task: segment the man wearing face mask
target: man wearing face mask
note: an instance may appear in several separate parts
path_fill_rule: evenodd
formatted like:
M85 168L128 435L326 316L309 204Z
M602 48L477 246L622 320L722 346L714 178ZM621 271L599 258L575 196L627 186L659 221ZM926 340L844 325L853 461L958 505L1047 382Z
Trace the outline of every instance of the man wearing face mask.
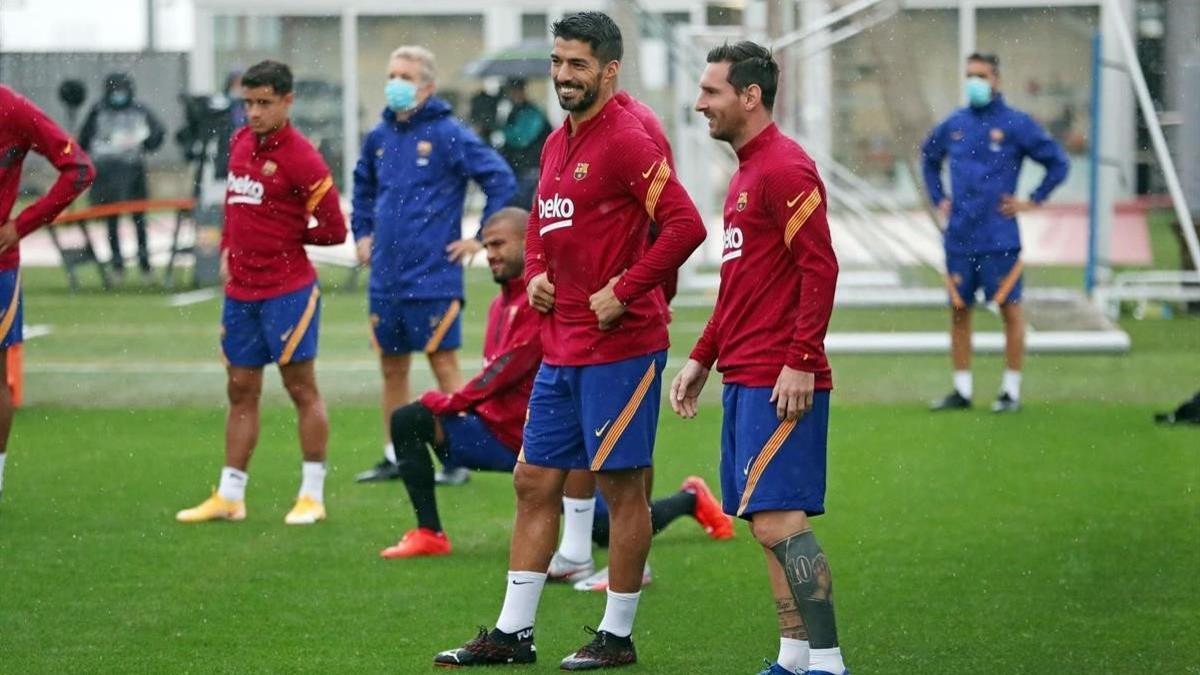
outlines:
M464 385L456 356L461 342L460 314L464 297L463 272L460 265L482 249L478 233L473 237L461 238L463 211L468 181L475 181L488 197L480 222L486 222L510 201L516 190L515 176L501 156L454 116L450 104L436 96L434 54L420 46L401 46L390 57L384 89L387 104L379 124L367 135L355 170L352 223L360 264L370 265L369 308L373 340L380 356L383 379L382 408L386 436L393 411L411 401L409 378L412 352L425 352L441 392L452 393ZM359 482L400 478L394 446L389 442L378 465L357 475ZM465 481L465 469L448 470L454 483Z
M164 138L164 128L152 112L134 98L134 81L125 73L114 73L106 76L103 99L93 106L86 118L79 137L80 145L95 161L97 176L90 193L94 205L144 199L148 197L145 157L159 148ZM139 266L144 278L151 274L145 214L136 212L133 216L137 237ZM121 253L118 230L119 216L112 216L107 220L113 272L120 278L124 273L124 261Z
M968 103L935 127L922 146L924 180L930 198L947 221L944 240L946 255L947 281L952 313L951 342L954 390L931 406L934 411L971 408L973 385L970 369L971 343L971 309L977 290L982 286L987 301L997 303L1004 322L1006 366L999 395L991 408L996 413L1016 412L1019 408L1025 325L1020 303L1022 286L1021 242L1016 215L1040 206L1067 175L1069 163L1064 151L1031 116L1008 106L1000 92L999 60L995 55L975 53L967 58L965 93ZM1015 195L1022 162L1028 156L1047 170L1039 186L1025 200ZM949 155L952 196L945 191L941 178L942 162Z

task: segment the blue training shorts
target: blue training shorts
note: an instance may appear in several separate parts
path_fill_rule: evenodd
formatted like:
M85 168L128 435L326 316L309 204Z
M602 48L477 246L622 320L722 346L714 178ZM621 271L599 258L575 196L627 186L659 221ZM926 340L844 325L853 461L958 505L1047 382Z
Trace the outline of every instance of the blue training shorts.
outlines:
M368 300L373 343L381 353L392 355L420 352L431 353L444 350L455 350L461 348L461 316L462 302L458 299L428 300L394 299L371 296Z
M518 456L494 435L479 416L473 413L447 415L438 417L446 437L446 465L460 466L476 470L502 471L511 472L515 466Z
M221 343L226 362L235 367L255 368L274 362L282 365L314 359L317 355L320 308L320 292L318 284L314 282L302 288L282 296L256 301L241 301L226 296L223 310Z
M758 511L799 510L813 516L823 514L826 482L826 449L830 391L815 391L812 408L797 421L779 422L775 404L770 402L772 388L725 384L723 395L722 451L720 471L724 513L749 520Z
M986 301L994 301L1000 305L1019 302L1022 294L1023 278L1019 250L974 254L946 254L949 299L953 306L962 308L974 305L977 289L982 287Z
M23 339L23 299L20 284L20 271L16 268L0 272L0 310L4 311L0 319L0 348L6 348L21 343Z
M580 366L553 366L543 362L534 380L520 461L533 465L563 469L616 470L651 466L660 405L661 379L666 360L666 350L607 364Z

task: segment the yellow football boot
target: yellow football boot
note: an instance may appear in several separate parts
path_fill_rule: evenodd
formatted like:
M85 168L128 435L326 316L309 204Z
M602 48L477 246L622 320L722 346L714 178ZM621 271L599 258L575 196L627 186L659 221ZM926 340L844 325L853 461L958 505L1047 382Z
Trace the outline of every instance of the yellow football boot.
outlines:
M326 518L326 513L323 503L302 494L297 500L293 508L285 517L285 523L291 525L309 525L314 524Z
M179 511L176 515L177 522L186 523L197 523L218 520L240 521L245 519L246 513L244 501L231 501L224 499L215 490L209 498L196 507Z

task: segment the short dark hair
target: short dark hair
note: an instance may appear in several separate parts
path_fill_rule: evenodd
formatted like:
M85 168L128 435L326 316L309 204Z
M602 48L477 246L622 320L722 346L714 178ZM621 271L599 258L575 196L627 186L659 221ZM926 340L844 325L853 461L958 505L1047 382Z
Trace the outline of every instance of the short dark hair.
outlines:
M576 40L589 44L594 54L602 65L615 61L620 61L623 56L623 41L621 31L612 18L602 12L594 11L587 11L566 16L553 24L551 30L554 37L566 40Z
M994 74L998 75L1000 71L1000 61L997 55L993 53L973 52L967 58L968 62L973 61L985 63L990 65Z
M742 41L731 45L726 43L709 51L707 55L707 63L730 63L727 80L739 94L743 92L752 84L758 85L762 92L762 101L768 111L772 110L778 87L779 67L768 48L751 41Z
M255 88L265 86L271 86L276 94L282 96L292 92L294 82L292 72L286 64L271 60L264 60L248 68L242 75L242 86L248 88Z

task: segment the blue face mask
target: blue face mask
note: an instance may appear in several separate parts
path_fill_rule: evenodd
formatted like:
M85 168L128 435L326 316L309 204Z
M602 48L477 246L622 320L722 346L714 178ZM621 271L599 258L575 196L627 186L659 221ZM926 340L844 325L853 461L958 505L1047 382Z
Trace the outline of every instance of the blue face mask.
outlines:
M130 100L129 92L122 90L113 91L109 96L109 100L110 104L116 107L122 107L128 104Z
M410 82L399 78L388 79L385 88L385 97L389 108L395 112L401 113L410 111L416 107L417 86Z
M992 93L991 86L985 78L977 77L967 77L965 83L965 92L969 105L977 108L985 106L992 101Z

